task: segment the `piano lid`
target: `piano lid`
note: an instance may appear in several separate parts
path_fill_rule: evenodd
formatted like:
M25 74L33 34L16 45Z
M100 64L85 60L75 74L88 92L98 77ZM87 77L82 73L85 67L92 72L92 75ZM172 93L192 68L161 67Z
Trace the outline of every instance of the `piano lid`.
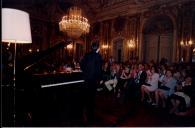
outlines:
M54 46L45 50L46 51L43 51L36 53L28 55L23 57L19 60L17 60L17 66L21 68L25 71L29 70L29 69L38 64L43 60L53 53L54 52L60 49L61 48L65 48L63 47L67 45L71 42L67 42L63 41L61 42L60 42Z

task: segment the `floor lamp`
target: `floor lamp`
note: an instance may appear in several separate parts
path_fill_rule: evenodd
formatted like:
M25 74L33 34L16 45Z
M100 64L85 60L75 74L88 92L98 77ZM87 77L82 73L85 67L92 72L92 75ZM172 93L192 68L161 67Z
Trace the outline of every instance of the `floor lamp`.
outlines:
M23 11L15 9L9 8L2 8L2 42L11 43L15 44L14 45L14 51L13 74L13 79L14 99L13 99L14 101L13 106L14 104L13 117L14 124L15 126L16 113L15 109L16 101L15 97L16 89L16 44L23 44L32 43L31 32L30 23L29 14Z

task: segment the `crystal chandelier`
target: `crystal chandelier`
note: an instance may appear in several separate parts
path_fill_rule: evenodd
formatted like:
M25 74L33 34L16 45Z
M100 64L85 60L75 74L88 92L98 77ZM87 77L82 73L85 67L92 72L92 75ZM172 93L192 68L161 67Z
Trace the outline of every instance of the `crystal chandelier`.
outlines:
M74 6L69 9L69 11L68 15L63 16L61 21L59 23L59 27L60 31L65 32L66 32L68 36L74 38L78 38L84 33L88 33L89 31L90 26L88 22L88 19L82 16L82 10L79 8Z

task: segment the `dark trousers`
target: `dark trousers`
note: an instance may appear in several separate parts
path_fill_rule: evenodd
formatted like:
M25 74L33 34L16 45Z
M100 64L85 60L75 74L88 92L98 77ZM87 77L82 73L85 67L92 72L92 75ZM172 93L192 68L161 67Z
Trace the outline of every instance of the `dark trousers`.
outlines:
M96 90L97 84L96 86L96 81L85 81L84 93L84 97L83 101L84 105L83 108L84 106L84 114L87 120L87 123L93 123L94 119L95 103L96 94Z

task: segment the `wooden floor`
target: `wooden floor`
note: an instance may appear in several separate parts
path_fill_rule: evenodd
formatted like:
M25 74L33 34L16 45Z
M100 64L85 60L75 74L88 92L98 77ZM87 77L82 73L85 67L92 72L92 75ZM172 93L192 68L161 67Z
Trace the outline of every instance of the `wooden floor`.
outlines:
M165 109L160 108L156 108L153 106L130 99L126 102L125 103L124 99L120 99L114 98L111 94L110 96L106 95L107 96L100 94L97 96L97 101L96 116L100 120L96 122L95 126L103 126L107 127L107 126L128 127L179 127L190 126L194 127L195 125L195 118L189 117L176 117L178 116L168 114L167 110ZM135 105L134 101L138 103Z
M96 97L95 122L93 125L89 125L83 122L83 118L81 102L79 98L80 94L79 91L72 91L70 94L70 90L64 91L63 89L61 92L55 93L55 96L50 93L56 91L53 89L48 92L47 98L44 98L35 104L34 104L33 108L37 107L39 109L33 109L36 111L32 115L32 119L26 119L27 115L21 115L17 114L18 119L15 126L45 127L77 127L81 126L86 127L84 126L105 127L183 127L188 126L195 127L195 118L190 117L177 117L173 115L168 114L167 109L158 108L145 104L141 103L133 98L122 95L118 99L113 93L105 92L98 92ZM13 126L9 121L5 121L3 126ZM49 93L51 97L48 97Z

